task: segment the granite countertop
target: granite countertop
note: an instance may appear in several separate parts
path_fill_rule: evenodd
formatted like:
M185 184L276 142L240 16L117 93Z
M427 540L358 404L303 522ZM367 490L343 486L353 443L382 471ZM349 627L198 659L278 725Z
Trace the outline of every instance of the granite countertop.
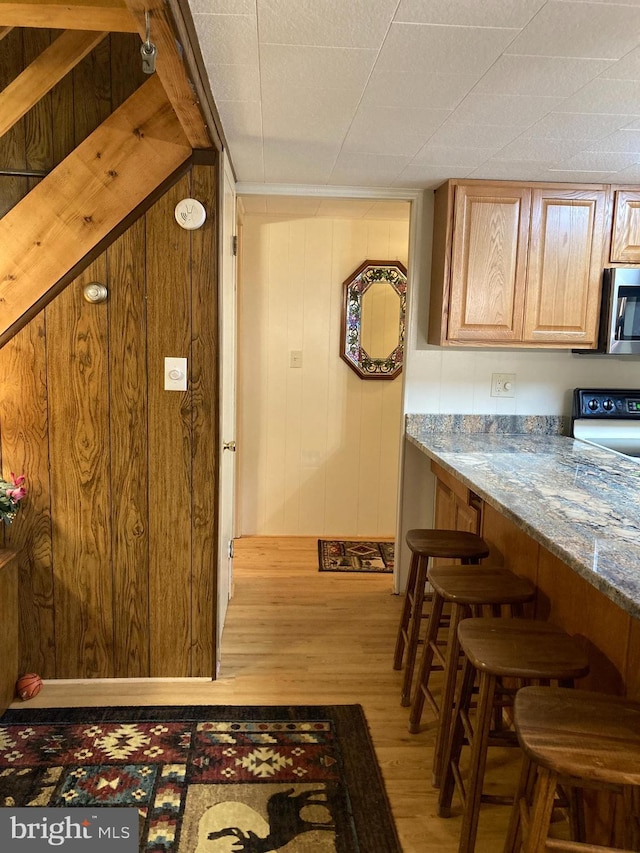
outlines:
M640 463L561 434L548 419L533 419L531 432L514 433L501 430L495 419L480 419L475 427L469 420L458 423L422 416L408 415L406 433L408 440L526 532L631 615L640 619ZM567 424L555 424L563 432Z

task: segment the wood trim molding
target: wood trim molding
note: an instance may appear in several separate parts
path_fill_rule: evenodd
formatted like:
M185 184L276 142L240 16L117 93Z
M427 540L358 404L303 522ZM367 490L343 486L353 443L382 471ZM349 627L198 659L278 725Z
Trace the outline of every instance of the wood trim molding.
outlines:
M15 124L49 91L98 44L105 38L107 32L92 32L69 30L64 32L47 48L20 74L0 92L0 137Z
M159 185L191 156L191 148L157 78L153 76L27 195L0 220L0 347L33 316L33 305L43 307L50 298L55 285Z
M157 47L156 71L187 138L194 149L212 147L213 136L209 131L200 108L198 97L184 61L184 46L178 43L175 36L173 22L163 0L125 0L130 12L137 22L139 34L143 42L146 37L146 13L150 14L150 40Z
M65 2L38 2L38 0L23 0L23 2L14 2L8 1L0 4L0 33L6 27L24 27L116 32L137 32L137 26L123 0L65 0Z

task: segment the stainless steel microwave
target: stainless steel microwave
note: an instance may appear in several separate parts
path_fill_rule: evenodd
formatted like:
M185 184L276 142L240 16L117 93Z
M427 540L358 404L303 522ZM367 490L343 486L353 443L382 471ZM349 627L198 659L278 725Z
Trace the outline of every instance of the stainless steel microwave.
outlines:
M598 352L621 355L630 354L640 354L640 268L617 267L604 269Z

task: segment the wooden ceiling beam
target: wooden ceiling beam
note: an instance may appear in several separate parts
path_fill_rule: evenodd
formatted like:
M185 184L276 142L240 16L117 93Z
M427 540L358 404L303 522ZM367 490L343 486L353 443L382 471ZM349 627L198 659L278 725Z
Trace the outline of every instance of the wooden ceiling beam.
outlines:
M116 32L137 32L137 26L123 0L68 0L64 2L40 0L22 0L18 2L4 0L0 5L0 32L7 27L51 28L55 29Z
M159 79L154 75L0 220L0 346L7 342L33 314L33 306L43 307L56 292L56 284L158 186L191 155L191 147L167 99Z
M144 43L146 39L146 23L145 12L150 14L150 41L157 47L156 72L161 82L188 139L194 149L207 149L213 146L215 130L210 133L201 110L195 86L185 64L183 46L177 41L171 16L163 0L125 0L130 12L137 22L139 35Z
M64 32L47 48L16 78L0 93L0 136L7 132L18 121L108 34L70 30Z

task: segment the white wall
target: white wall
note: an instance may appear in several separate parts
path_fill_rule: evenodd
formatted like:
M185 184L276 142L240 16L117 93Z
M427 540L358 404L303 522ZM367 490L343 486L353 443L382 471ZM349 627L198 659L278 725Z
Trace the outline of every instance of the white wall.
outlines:
M339 356L343 280L365 260L407 260L408 223L403 221L299 217L246 214L242 234L242 276L239 285L239 412L238 441L239 535L390 536L395 535L400 441L402 426L402 381L361 380ZM290 368L290 351L302 350L303 368Z

